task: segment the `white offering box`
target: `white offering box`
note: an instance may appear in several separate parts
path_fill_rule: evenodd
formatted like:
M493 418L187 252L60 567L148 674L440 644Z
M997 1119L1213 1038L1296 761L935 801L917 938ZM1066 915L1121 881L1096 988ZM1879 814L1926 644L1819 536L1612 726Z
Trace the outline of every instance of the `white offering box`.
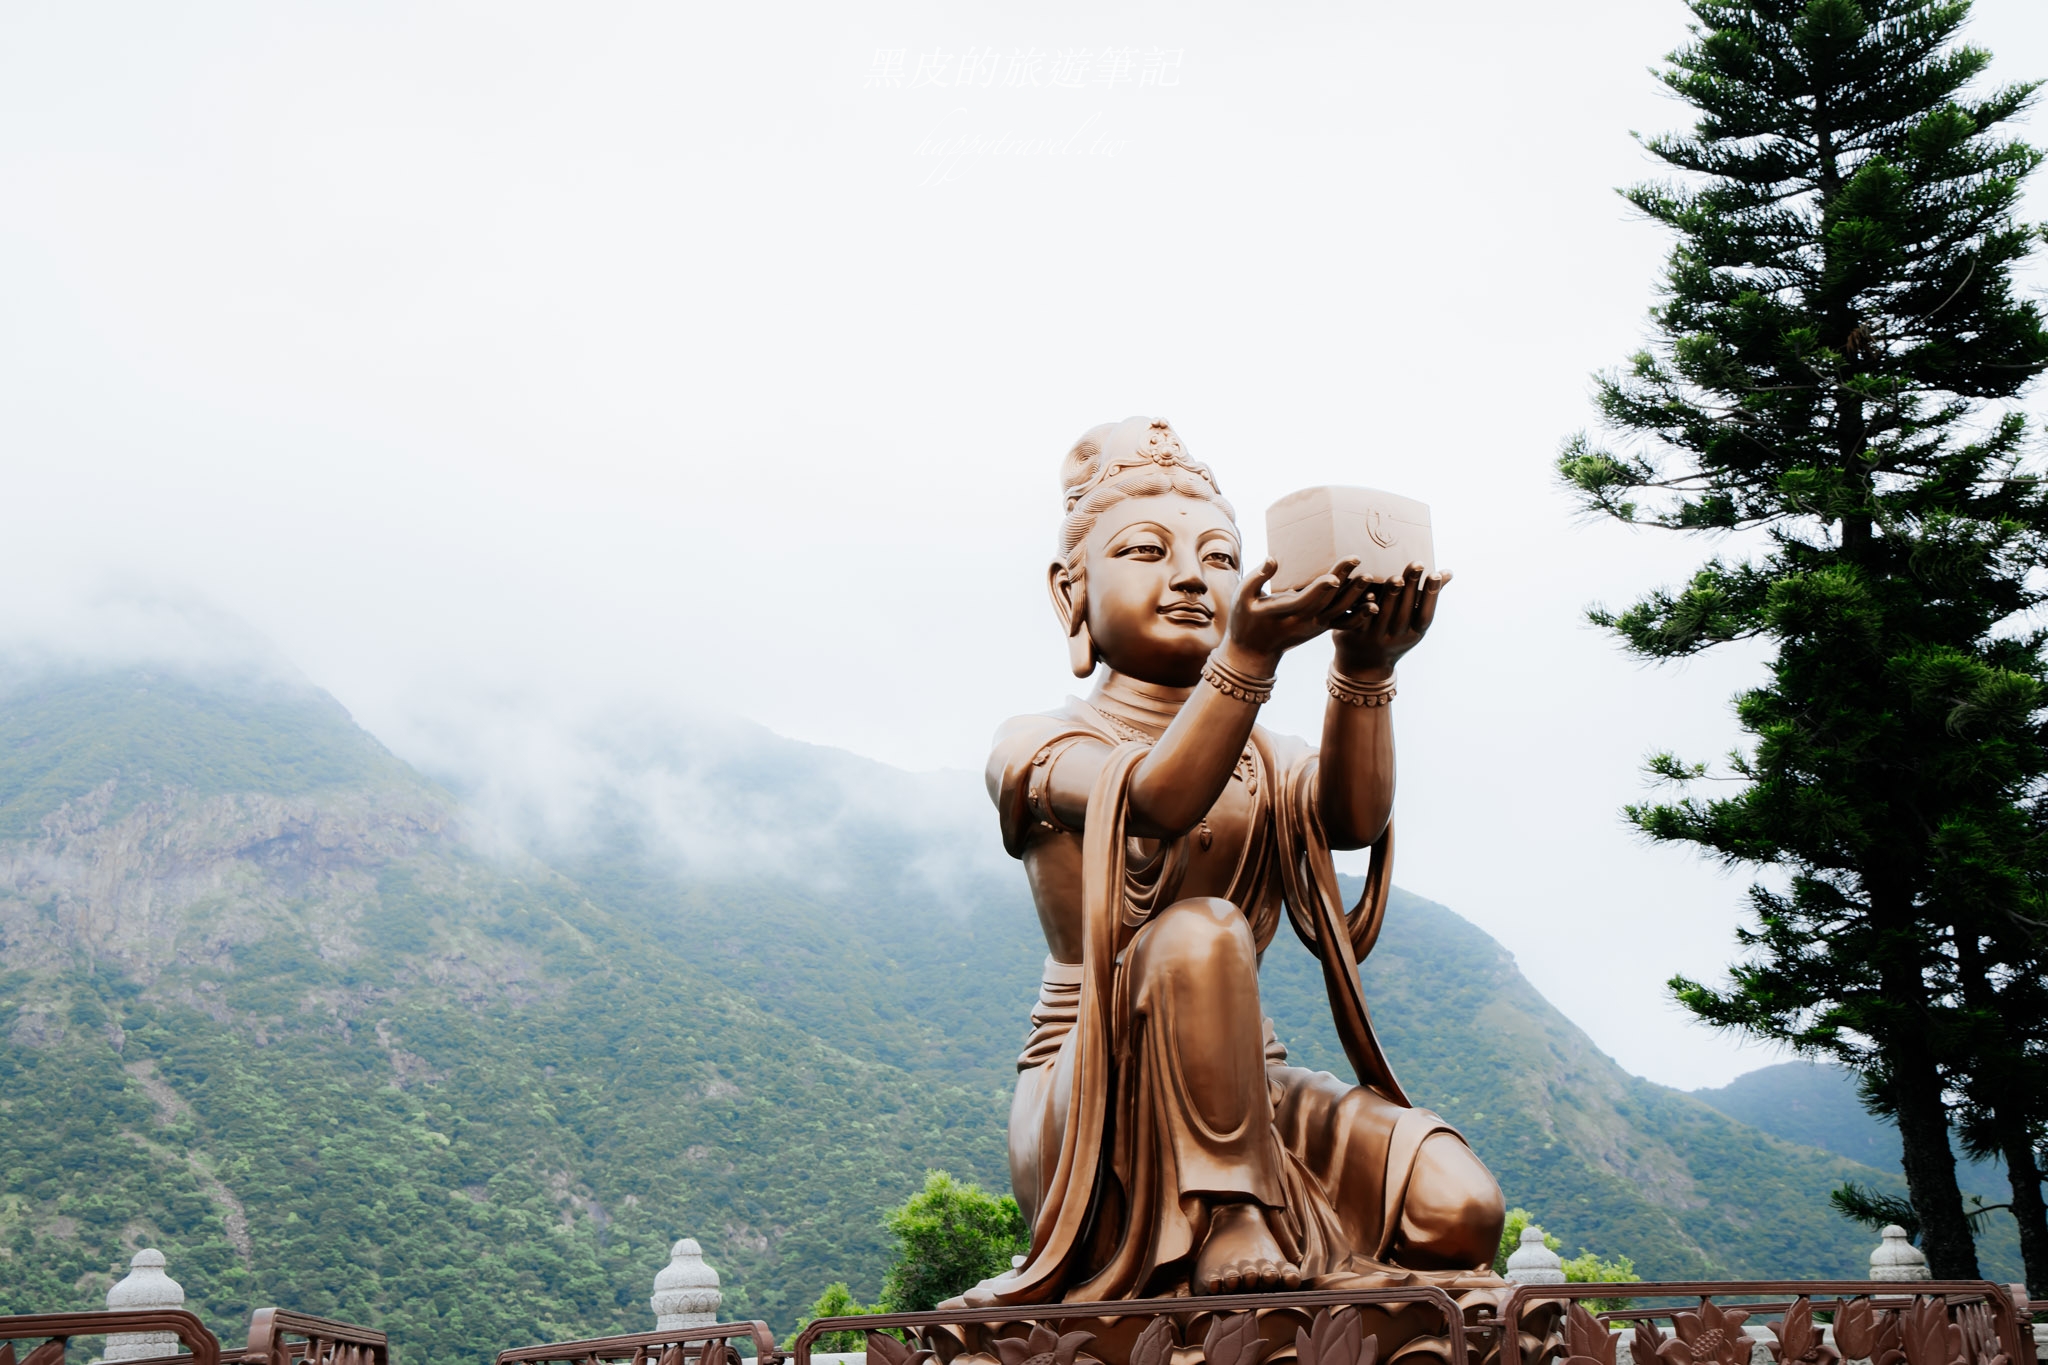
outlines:
M1399 577L1410 563L1421 562L1430 573L1435 570L1429 509L1426 504L1380 490L1343 486L1324 486L1298 491L1275 502L1267 511L1267 553L1280 565L1270 587L1277 592L1298 589L1326 572L1340 559L1356 557L1361 563L1354 576L1384 579Z

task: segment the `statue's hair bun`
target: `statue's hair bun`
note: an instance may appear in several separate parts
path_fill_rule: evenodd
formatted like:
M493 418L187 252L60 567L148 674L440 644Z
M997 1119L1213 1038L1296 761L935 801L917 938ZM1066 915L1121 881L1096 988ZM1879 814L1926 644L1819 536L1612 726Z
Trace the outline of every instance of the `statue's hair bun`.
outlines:
M1234 513L1208 467L1192 459L1166 419L1135 416L1121 422L1101 424L1088 430L1073 444L1061 463L1061 481L1065 515L1061 536L1061 560L1069 561L1097 513L1119 498L1171 491L1216 502L1234 519Z
M1123 424L1111 422L1094 426L1080 436L1062 460L1060 486L1066 498L1067 510L1072 510L1080 495L1076 490L1084 489L1093 482L1101 466L1105 439Z

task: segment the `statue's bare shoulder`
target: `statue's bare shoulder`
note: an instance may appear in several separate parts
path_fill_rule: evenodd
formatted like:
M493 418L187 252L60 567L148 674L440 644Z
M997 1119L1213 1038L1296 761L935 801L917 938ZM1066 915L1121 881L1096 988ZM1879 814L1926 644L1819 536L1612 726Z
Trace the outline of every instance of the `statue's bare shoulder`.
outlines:
M1061 706L1047 711L1013 716L996 729L985 776L989 794L999 807L1005 807L1005 792L1012 789L1048 746L1070 737L1076 742L1111 743L1090 709L1077 698L1069 697Z

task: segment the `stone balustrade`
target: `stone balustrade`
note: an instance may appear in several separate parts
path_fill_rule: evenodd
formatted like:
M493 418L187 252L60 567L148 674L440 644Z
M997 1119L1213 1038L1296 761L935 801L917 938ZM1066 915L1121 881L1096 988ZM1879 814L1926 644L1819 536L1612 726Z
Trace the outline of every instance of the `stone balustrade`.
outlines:
M131 1260L129 1273L110 1287L104 1300L109 1311L142 1311L182 1309L185 1303L185 1291L166 1271L166 1258L160 1250L149 1248L138 1251ZM108 1336L100 1361L111 1363L174 1354L180 1350L177 1334L167 1331L115 1333Z
M1882 1229L1880 1245L1870 1254L1870 1279L1883 1281L1925 1281L1932 1278L1924 1253L1912 1245L1904 1228L1895 1224Z
M1505 1274L1509 1281L1520 1284L1561 1284L1566 1282L1561 1258L1546 1245L1544 1231L1533 1223L1522 1230L1517 1248L1509 1257Z
M709 1326L717 1321L722 1297L718 1273L704 1262L701 1247L695 1239L686 1237L675 1242L671 1249L671 1261L655 1277L650 1304L657 1318L656 1331L668 1331Z

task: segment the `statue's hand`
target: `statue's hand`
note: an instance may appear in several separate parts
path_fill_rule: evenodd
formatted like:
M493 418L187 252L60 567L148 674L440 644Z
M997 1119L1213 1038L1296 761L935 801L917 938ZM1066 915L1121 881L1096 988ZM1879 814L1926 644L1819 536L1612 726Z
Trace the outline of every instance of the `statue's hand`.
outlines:
M1350 577L1360 560L1351 558L1339 561L1329 572L1294 591L1266 595L1263 590L1279 567L1271 558L1241 584L1230 614L1225 649L1244 654L1269 676L1285 652L1324 633L1362 607L1370 584Z
M1349 676L1365 678L1390 672L1399 658L1420 643L1433 621L1439 595L1453 576L1448 572L1426 575L1422 564L1410 564L1401 578L1367 582L1368 592L1347 621L1340 623L1334 633L1337 669Z

